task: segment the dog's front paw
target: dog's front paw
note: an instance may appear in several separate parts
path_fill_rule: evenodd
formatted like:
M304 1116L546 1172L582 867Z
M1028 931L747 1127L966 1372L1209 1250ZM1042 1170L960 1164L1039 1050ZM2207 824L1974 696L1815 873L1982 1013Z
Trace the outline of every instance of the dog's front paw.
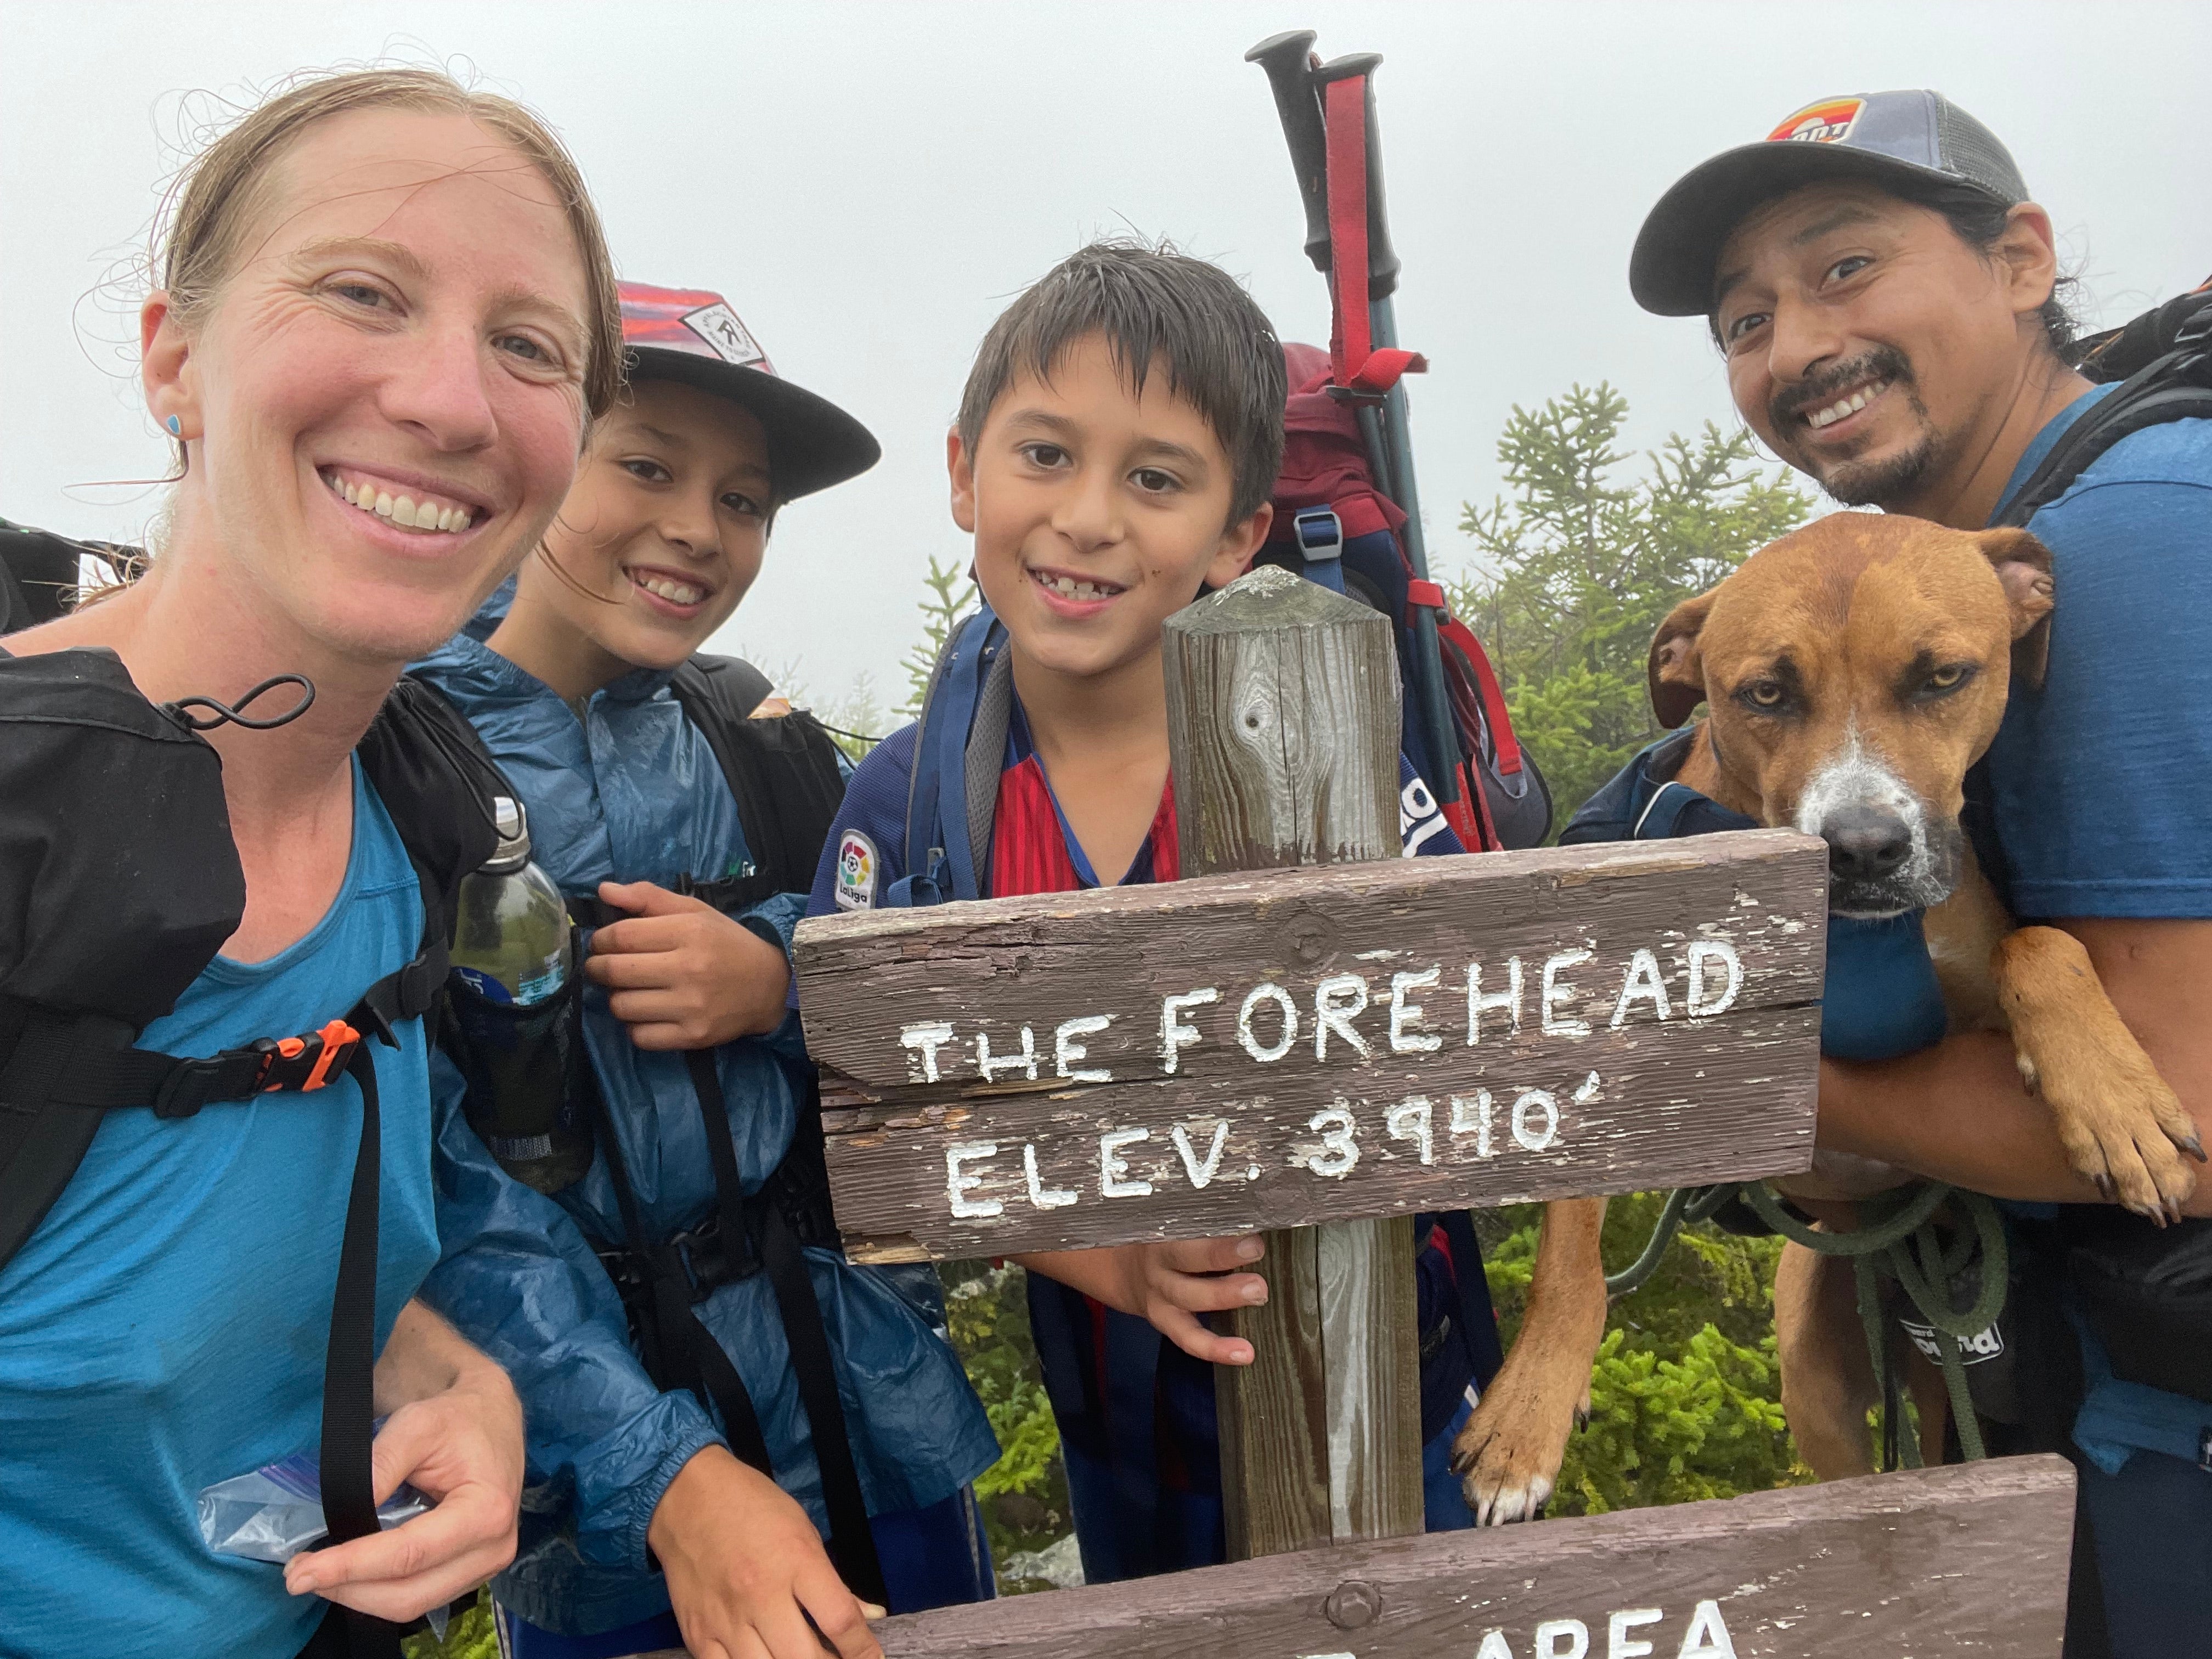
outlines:
M2071 1076L2072 1065L2054 1067L2047 1056L2040 1062L2024 1051L2018 1056L2023 1078L2049 1104L2070 1164L2106 1197L2160 1224L2179 1219L2197 1178L2191 1158L2203 1163L2204 1153L2193 1121L2148 1060L2131 1042L2126 1052L2103 1054L2092 1078Z
M1453 1442L1451 1468L1462 1476L1465 1498L1480 1526L1493 1526L1539 1518L1553 1491L1570 1431L1589 1417L1589 1385L1546 1388L1516 1381L1502 1370Z
M2014 931L1998 944L1991 963L2024 1085L2048 1103L2070 1164L2108 1198L2156 1222L2178 1218L2196 1183L2196 1171L2185 1158L2206 1161L2196 1125L2106 996L2085 946L2062 930L2033 925Z

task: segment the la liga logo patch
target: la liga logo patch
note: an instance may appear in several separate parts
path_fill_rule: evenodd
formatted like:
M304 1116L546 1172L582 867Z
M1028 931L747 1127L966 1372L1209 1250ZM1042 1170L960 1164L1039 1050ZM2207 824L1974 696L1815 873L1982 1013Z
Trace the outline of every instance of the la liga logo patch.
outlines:
M1789 116L1767 136L1767 142L1800 142L1835 143L1848 137L1864 107L1865 100L1861 98L1832 99L1808 106Z
M875 844L866 835L856 830L846 830L839 842L833 900L840 910L866 910L873 908L880 860Z

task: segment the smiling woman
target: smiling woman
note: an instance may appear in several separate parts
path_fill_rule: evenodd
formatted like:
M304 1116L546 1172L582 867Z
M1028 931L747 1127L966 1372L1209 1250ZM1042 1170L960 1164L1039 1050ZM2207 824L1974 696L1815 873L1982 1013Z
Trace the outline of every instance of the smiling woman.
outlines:
M413 1297L439 1253L431 1198L429 1081L421 1017L443 972L441 915L426 869L450 890L460 871L425 854L422 801L380 796L377 781L436 767L392 763L404 664L447 636L538 543L569 485L591 418L611 405L621 372L613 277L596 214L560 141L527 110L424 71L370 71L300 83L249 113L185 171L153 262L161 283L141 307L143 393L180 455L166 546L135 582L0 649L0 798L8 806L0 912L55 904L76 921L0 943L0 1058L37 1123L0 1154L0 1594L10 1650L393 1653L396 1626L483 1580L513 1555L523 1456L519 1407L504 1376ZM210 1553L192 1519L199 1490L318 1443L333 1545L276 1567ZM374 1395L379 1494L403 1478L436 1501L422 1518L375 1535L367 1443ZM137 802L69 757L118 733L136 738ZM291 714L236 715L264 680L304 688ZM40 1138L49 1121L88 1105L94 1134ZM68 996L72 963L91 955L99 987ZM37 732L75 733L37 770ZM98 847L97 875L64 854Z

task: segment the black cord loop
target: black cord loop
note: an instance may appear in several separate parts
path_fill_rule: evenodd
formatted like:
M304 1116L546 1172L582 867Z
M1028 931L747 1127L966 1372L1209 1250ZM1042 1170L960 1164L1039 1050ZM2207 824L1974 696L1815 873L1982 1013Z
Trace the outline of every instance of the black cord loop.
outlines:
M190 696L162 705L164 710L194 732L204 732L230 722L256 731L276 729L295 721L309 711L317 694L313 683L301 674L289 673L274 676L249 689L232 705L208 696ZM265 693L286 683L298 685L302 691L297 704L285 713L262 720L249 716L242 711ZM200 708L211 712L202 716L187 711Z

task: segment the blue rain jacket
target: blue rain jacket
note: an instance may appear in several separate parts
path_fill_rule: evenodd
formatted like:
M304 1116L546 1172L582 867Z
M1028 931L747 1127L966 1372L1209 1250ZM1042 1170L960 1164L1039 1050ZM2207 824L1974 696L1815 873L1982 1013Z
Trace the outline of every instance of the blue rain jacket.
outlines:
M526 1408L528 1463L521 1551L494 1593L524 1619L564 1634L587 1634L648 1617L670 1605L646 1553L648 1522L667 1484L690 1455L723 1437L710 1411L687 1390L663 1394L649 1378L629 1339L623 1307L592 1249L624 1242L617 1198L602 1158L573 1187L550 1199L507 1176L464 1119L459 1073L441 1054L434 1058L441 1260L422 1295L511 1372ZM710 749L666 690L668 675L639 671L593 695L580 716L545 684L480 643L505 607L501 599L416 670L474 723L528 811L535 860L565 895L594 896L599 881L717 878L742 870L747 854L736 806ZM933 1275L856 1267L830 1250L805 1252L831 1345L860 1479L872 1514L911 1510L949 1498L996 1460L997 1441L941 1330ZM631 1176L642 1225L661 1240L708 1218L714 1192L701 1110L681 1054L640 1051L609 1011L604 991L585 988L586 1042ZM781 1483L827 1532L818 1476L769 1279L759 1273L721 1287L696 1310L744 1378ZM804 1053L795 1016L773 1035L724 1044L716 1056L745 1193L756 1192L781 1161L793 1132ZM784 894L744 914L771 924L787 946L805 899Z

